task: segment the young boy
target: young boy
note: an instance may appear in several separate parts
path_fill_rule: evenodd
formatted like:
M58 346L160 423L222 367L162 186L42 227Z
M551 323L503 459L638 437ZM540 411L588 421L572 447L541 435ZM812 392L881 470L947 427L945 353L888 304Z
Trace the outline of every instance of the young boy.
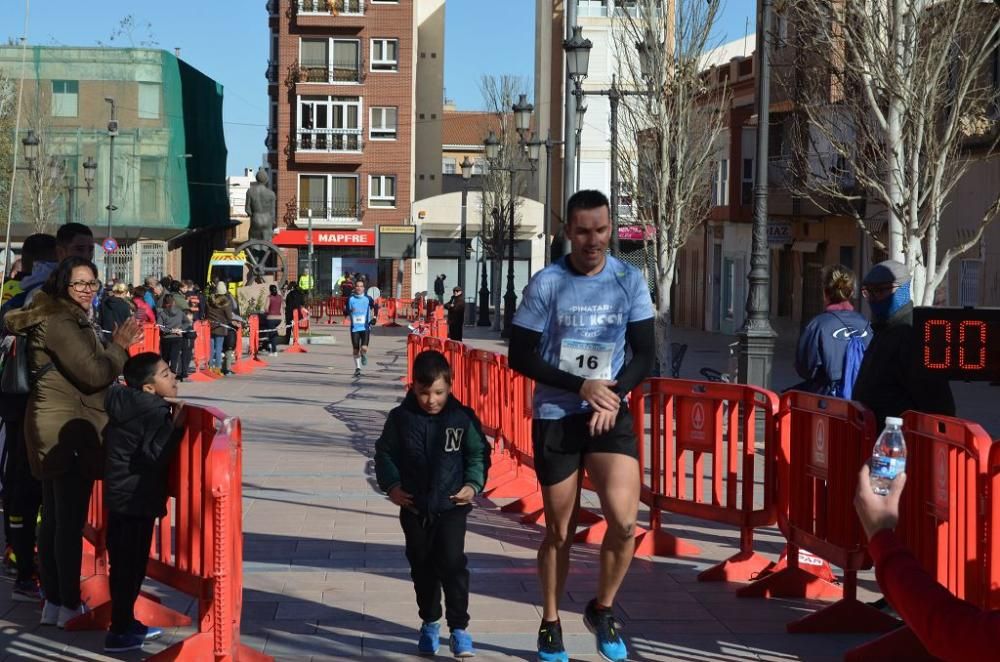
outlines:
M443 354L428 349L417 356L412 367L412 386L402 404L389 413L382 434L376 443L375 463L378 485L400 509L400 522L406 539L406 555L410 564L421 624L417 651L422 655L435 655L439 648L442 587L444 595L446 620L450 631L449 647L456 658L475 656L471 638L466 630L468 623L469 574L464 549L466 522L474 496L483 488L488 468L489 454L476 415L451 395L452 370Z
M166 514L167 472L173 452L183 433L185 414L184 403L177 399L177 378L158 354L149 352L136 355L126 362L123 371L127 387L114 386L109 389L105 404L110 419L105 431L106 464L104 481L105 501L109 509L107 538L110 566L110 590L112 602L112 618L104 649L107 653L141 649L144 640L159 637L161 629L145 626L134 618L134 606L144 579L155 519Z

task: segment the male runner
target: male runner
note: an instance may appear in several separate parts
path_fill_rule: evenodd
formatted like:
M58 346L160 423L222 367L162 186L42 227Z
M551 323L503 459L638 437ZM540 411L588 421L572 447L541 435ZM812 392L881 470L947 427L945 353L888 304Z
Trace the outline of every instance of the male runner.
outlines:
M595 487L608 528L600 550L600 570L596 595L585 608L584 622L595 635L600 657L613 662L627 659L627 650L612 611L613 601L632 559L640 489L637 447L625 396L647 376L655 358L653 307L646 281L637 269L607 254L611 231L608 199L599 191L586 190L575 193L568 202L566 231L572 251L534 276L514 317L509 356L510 367L535 381L532 432L536 473L542 486L546 532L538 554L538 568L543 597L543 617L538 639L538 659L544 662L567 662L558 610L568 571L571 546L580 504L581 468L585 468ZM625 363L626 344L632 350L631 360Z
M354 293L348 298L345 308L345 314L350 324L353 353L356 369L353 377L361 377L361 365L367 365L367 354L370 335L370 327L374 317L374 305L370 297L365 294L365 282L359 278L354 284Z

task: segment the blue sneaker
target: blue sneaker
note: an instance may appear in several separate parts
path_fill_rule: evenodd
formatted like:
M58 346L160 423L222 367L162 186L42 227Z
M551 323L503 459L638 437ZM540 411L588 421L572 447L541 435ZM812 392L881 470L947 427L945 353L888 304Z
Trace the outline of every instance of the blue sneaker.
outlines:
M564 647L562 636L561 626L557 621L555 624L549 625L542 624L539 630L537 646L539 662L570 662Z
M436 622L434 623L423 623L420 629L420 636L418 640L418 654L431 656L436 654L440 647L440 623Z
M108 631L105 639L104 652L114 653L123 652L141 649L145 640L143 636L130 632L123 634L116 634Z
M449 644L452 655L459 658L470 657L474 657L476 653L473 647L471 637L467 631L463 629L456 629L451 631Z
M158 638L162 635L162 629L151 626L147 626L136 620L129 630L129 634L134 634L142 637L146 640L152 640Z
M627 648L619 632L620 627L615 618L611 609L597 609L596 600L591 600L587 605L584 615L584 622L589 631L595 635L598 653L602 659L612 662L627 662Z

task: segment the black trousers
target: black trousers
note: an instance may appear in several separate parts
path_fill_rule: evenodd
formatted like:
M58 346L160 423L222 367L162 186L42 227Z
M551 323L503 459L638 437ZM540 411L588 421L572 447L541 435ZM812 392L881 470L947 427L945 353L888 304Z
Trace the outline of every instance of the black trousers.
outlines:
M23 581L32 579L35 570L34 565L37 515L42 501L42 490L41 483L31 475L21 421L3 423L7 431L6 444L6 460L3 479L4 493L4 511L7 540L12 547L16 557L17 581Z
M161 341L161 355L163 359L174 373L179 376L183 375L182 359L184 347L186 340L179 336L162 336Z
M277 344L278 328L281 323L281 319L264 318L263 331L266 332L261 334L262 343L269 347L270 351L273 353L277 351Z
M78 607L80 603L80 574L82 555L82 531L86 520L93 482L91 478L82 476L79 471L71 470L57 477L42 480L42 516L38 539L38 546L43 591L48 602L71 609Z
M185 378L190 374L191 364L193 357L193 351L195 339L192 337L185 337L182 341L182 345L180 365L181 372L175 373L179 378Z
M448 339L460 342L463 340L463 323L460 321L454 324L449 322L448 327Z
M406 555L409 562L420 618L427 623L439 621L442 615L441 599L443 588L446 621L449 629L466 629L470 619L468 612L469 590L469 575L464 547L467 517L472 507L462 506L443 512L431 519L401 508L400 519L406 542Z
M135 621L134 616L134 605L139 595L145 577L155 518L133 516L110 512L108 521L107 542L109 557L109 581L112 606L112 613L110 631L116 634L125 634Z

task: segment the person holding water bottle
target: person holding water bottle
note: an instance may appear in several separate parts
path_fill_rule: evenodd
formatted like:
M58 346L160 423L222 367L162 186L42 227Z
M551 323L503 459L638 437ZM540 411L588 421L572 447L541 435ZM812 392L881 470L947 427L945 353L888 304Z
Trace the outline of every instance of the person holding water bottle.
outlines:
M898 427L899 419L887 418L886 429L877 441L870 468L867 462L859 470L854 506L869 541L868 552L874 562L877 582L887 600L931 655L946 661L962 662L997 658L997 643L1000 639L1000 610L986 611L954 596L928 573L909 549L899 540L894 531L899 519L900 498L906 482L905 463L905 445ZM892 448L902 448L902 454L891 455L886 451ZM899 471L889 479L887 468ZM889 440L886 435L899 439Z

